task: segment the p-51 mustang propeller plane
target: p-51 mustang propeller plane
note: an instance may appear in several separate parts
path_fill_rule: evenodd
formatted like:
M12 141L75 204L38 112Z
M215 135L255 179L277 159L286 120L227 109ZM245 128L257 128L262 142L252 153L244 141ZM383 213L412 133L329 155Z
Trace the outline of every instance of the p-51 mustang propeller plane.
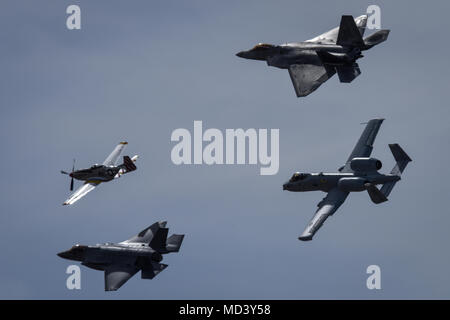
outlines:
M411 159L398 144L389 144L390 149L396 161L396 165L389 174L382 174L377 171L381 169L382 165L380 160L370 157L375 139L383 120L384 119L372 119L367 123L366 127L344 166L338 169L338 173L294 173L290 180L283 185L283 190L296 192L315 191L320 191L327 192L326 198L319 202L317 211L303 233L298 240L305 241L312 240L313 236L323 224L328 217L334 214L337 209L343 204L350 192L356 192L367 191L371 200L376 204L384 202L388 200L387 198L395 185L401 178L402 173ZM377 185L382 185L381 189L377 189Z
M70 205L76 202L83 197L101 183L110 181L118 178L122 175L129 172L137 170L135 163L138 159L138 155L134 155L131 159L128 155L123 157L123 163L119 165L115 164L121 152L127 144L127 142L120 142L106 159L102 165L96 164L87 169L75 170L75 159L71 172L61 171L62 174L71 176L70 191L73 191L74 183L74 179L85 181L85 183L68 198L62 205Z

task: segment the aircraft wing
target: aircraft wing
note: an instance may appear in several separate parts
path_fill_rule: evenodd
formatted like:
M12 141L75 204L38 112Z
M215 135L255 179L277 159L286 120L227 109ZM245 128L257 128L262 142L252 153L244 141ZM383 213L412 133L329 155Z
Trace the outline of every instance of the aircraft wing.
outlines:
M122 151L128 143L126 142L120 142L115 148L112 152L106 159L103 163L103 165L108 166L114 166L116 162Z
M336 27L316 37L306 41L304 42L320 42L326 44L336 44L339 32L340 27ZM367 15L362 15L354 19L360 33L363 37L366 26L367 20Z
M373 144L374 142L380 127L384 119L372 119L367 123L365 128L353 150L348 159L344 167L339 170L339 171L344 173L353 172L350 166L351 160L356 157L370 157L371 153L373 149Z
M325 198L318 204L318 208L312 219L302 234L299 238L299 240L306 241L311 240L314 235L323 224L327 218L331 215L340 207L347 197L349 193L342 191L336 187L336 188L330 190Z
M105 270L105 291L114 291L118 289L139 271L137 267L133 265L110 265Z
M297 97L303 97L308 95L317 89L322 83L326 82L329 78L333 76L336 72L334 68L325 66L319 62L317 65L313 64L296 64L290 65L288 69Z
M64 205L70 205L76 202L83 197L88 193L94 189L99 183L93 182L87 182L73 193L63 204Z

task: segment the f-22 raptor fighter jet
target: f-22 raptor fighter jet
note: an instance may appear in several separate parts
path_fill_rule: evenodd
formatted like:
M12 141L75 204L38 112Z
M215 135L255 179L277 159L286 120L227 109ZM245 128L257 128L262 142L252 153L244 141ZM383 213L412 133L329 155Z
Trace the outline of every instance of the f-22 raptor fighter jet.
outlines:
M116 244L108 243L91 246L81 245L77 244L67 251L58 253L58 256L65 259L79 261L84 265L92 269L104 271L105 279L105 291L114 291L118 289L128 280L140 270L142 279L152 279L168 266L159 262L163 259L162 255L173 252L178 252L185 236L174 234L167 239L168 232L168 228L165 228L167 222L157 222L130 239Z
M298 98L309 95L337 72L340 82L351 83L361 72L356 60L364 56L361 53L386 40L390 30L380 30L363 39L362 37L364 33L367 21L367 16L363 15L355 19L349 15L342 15L340 26L307 41L274 45L260 43L250 50L237 53L238 57L249 59L266 61L267 65L288 70Z
M101 183L110 181L118 178L122 175L137 169L135 163L138 159L138 155L134 155L131 159L128 155L123 157L123 162L120 166L115 164L121 152L127 144L127 142L120 142L113 151L107 158L102 165L96 164L87 169L75 170L75 159L71 172L61 171L62 174L71 176L70 191L73 191L74 179L85 181L82 187L75 191L62 205L71 205L83 197Z
M382 165L380 160L370 157L373 148L373 144L383 119L373 119L368 122L360 138L349 157L345 165L340 168L338 173L294 173L290 180L283 185L283 190L298 192L313 191L322 191L327 192L326 197L318 204L318 208L311 221L299 239L303 241L312 240L312 238L328 217L334 214L334 213L346 199L350 192L354 192L367 191L372 201L377 204L387 201L387 198L395 185L401 178L402 173L409 162L412 161L409 157L398 144L389 144L390 149L396 161L396 165L392 170L390 174L382 174L377 171L381 169ZM377 189L377 185L382 185L381 189Z

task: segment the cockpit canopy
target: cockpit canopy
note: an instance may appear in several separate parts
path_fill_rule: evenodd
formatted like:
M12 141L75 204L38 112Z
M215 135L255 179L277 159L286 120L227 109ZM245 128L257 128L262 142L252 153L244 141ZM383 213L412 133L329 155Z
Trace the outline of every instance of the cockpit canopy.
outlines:
M77 244L73 246L70 250L70 252L75 254L78 253L82 253L87 247L88 246Z
M97 164L93 164L95 165L91 166L91 169L94 169L102 167L102 165Z
M306 179L306 178L311 175L307 173L302 173L296 172L296 174L295 172L289 181L290 182L294 182Z
M255 45L253 49L251 50L266 49L274 48L274 45L264 43L260 43L256 45Z

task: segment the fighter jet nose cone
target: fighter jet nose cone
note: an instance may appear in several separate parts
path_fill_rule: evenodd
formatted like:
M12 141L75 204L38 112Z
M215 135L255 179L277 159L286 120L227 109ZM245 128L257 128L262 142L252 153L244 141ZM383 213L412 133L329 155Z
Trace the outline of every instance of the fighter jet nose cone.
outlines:
M244 52L242 51L235 54L237 55L235 56L243 58L244 56Z
M57 257L58 256L61 258L68 259L69 257L68 253L64 251L64 252L57 253Z
M283 184L283 190L287 190L287 184Z

